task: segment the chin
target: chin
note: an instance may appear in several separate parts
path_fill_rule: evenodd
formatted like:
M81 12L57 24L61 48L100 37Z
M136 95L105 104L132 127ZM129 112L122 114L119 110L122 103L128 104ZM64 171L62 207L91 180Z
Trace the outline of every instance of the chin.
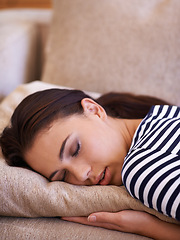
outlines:
M123 185L121 178L119 179L117 179L111 182L113 183L111 185L119 186Z

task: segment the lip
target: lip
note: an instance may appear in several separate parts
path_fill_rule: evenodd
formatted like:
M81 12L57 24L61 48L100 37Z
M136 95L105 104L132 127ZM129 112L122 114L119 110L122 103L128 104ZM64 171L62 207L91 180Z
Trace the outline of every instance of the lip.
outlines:
M111 179L111 173L108 167L106 167L98 176L93 184L94 185L108 185L110 183ZM101 180L103 174L105 174L103 179Z
M101 185L108 185L110 183L111 179L111 173L108 167L106 167L105 170L105 175L103 179L98 183ZM102 175L104 172L103 170L103 172Z
M99 184L101 178L105 170L105 168L97 177L93 183L93 185L95 185Z

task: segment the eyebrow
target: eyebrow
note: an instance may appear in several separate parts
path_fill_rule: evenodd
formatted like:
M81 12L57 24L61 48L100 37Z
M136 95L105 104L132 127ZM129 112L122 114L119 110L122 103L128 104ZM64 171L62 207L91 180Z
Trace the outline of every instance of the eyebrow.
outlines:
M60 158L62 161L63 157L64 151L67 140L69 139L71 135L70 136L69 134L63 142L60 149Z
M60 155L59 153L60 156L61 161L63 158L64 151L67 140L69 139L71 135L68 135L64 141L63 142L60 149ZM48 178L49 181L53 180L52 179L59 170L57 170L53 172Z

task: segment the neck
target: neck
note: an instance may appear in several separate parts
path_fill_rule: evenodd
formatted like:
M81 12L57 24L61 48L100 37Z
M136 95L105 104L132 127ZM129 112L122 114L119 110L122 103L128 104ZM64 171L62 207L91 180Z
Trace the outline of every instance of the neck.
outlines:
M138 126L142 120L143 119L114 119L116 123L114 126L115 126L117 132L118 132L122 135L124 139L126 144L126 148L127 152L129 151L132 141L133 137Z
M126 136L129 148L128 147L128 151L130 147L132 142L133 137L137 128L142 120L143 119L123 119L123 121L124 123Z
M120 154L118 157L120 165L120 172L122 169L122 167L124 163L124 159L127 154L129 151L132 141L133 137L138 126L142 120L143 119L124 119L110 118L109 121L111 128L112 126L113 132L113 138L115 142L115 146L119 146L121 148L120 153ZM122 179L120 184L119 182L120 186L122 183Z

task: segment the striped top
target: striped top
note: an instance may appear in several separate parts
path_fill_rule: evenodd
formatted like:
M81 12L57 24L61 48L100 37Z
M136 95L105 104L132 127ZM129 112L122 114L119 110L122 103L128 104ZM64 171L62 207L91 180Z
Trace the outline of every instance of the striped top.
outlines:
M175 218L180 221L180 107L166 105L162 106L156 105L158 106L153 106L147 115L139 125L136 131L129 151L124 161L122 172L122 179L125 186L129 193L135 198L140 200L145 205L173 218Z

